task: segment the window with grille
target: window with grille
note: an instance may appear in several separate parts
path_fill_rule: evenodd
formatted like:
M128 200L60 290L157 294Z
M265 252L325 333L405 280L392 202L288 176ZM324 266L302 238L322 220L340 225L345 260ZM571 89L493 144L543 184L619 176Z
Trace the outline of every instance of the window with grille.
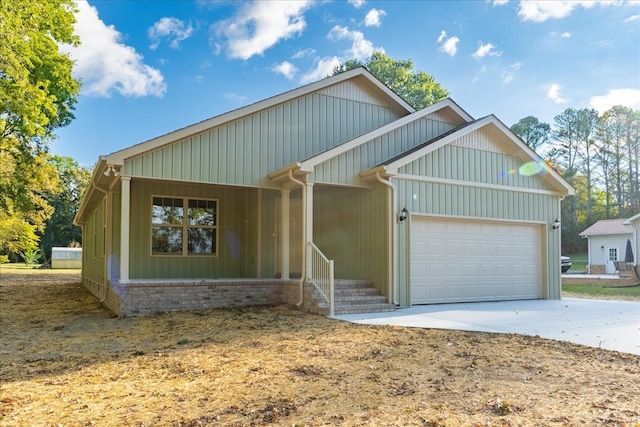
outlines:
M184 256L217 255L217 225L218 221L217 214L218 200L213 200L153 196L152 201L152 222L151 245L152 255L171 255Z

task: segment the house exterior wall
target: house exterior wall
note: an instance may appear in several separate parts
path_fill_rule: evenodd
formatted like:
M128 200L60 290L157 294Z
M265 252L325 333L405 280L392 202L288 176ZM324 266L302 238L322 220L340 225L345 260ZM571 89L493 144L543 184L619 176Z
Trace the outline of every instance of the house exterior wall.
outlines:
M334 260L335 278L371 280L383 295L388 295L388 255L387 226L388 211L386 187L379 184L373 189L365 189L314 185L314 242L327 257Z
M627 239L632 239L634 235L630 234L608 235L597 235L589 236L588 252L589 254L589 263L587 267L590 274L605 274L606 254L606 248L613 247L618 249L618 260L624 260Z
M131 181L130 261L130 279L175 278L221 278L250 277L256 275L257 243L257 190L253 189L156 181L157 182L135 180ZM170 196L218 199L217 226L218 252L217 256L151 256L151 205L153 196Z
M427 215L474 219L486 219L525 222L539 224L542 235L542 259L543 297L558 300L561 296L560 247L560 232L552 231L549 225L559 216L560 198L547 192L543 181L538 177L517 177L510 174L501 175L502 171L517 170L522 163L512 156L467 148L445 146L401 168L403 179L393 178L397 188L397 212L406 207L412 215ZM399 299L401 305L410 305L409 284L410 280L409 233L411 217L398 227L398 267ZM431 182L423 177L441 178L456 181L451 183ZM486 188L478 187L477 184L487 184Z
M149 177L185 181L264 187L278 187L267 178L270 172L324 151L366 132L393 121L400 117L398 112L388 107L318 94L310 94L303 97L226 124L125 161L123 173L136 177Z
M427 117L407 124L344 153L337 156L317 166L311 176L312 181L319 182L358 185L363 185L359 173L398 155L425 141L429 140L452 129L456 125Z
M106 212L106 196L96 206L83 227L83 242L84 246L82 254L83 259L82 272L83 277L95 282L103 284L106 282L106 244L105 240L106 234L106 221L107 217Z
M550 190L545 181L537 175L528 176L517 171L524 163L518 157L501 153L453 145L447 145L399 168L400 173L448 179L456 179L494 185L500 185L539 190ZM468 139L482 137L474 131Z

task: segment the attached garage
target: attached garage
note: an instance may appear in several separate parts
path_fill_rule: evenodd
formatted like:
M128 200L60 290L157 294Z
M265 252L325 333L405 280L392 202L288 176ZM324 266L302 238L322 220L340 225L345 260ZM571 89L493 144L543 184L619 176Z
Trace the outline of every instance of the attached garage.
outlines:
M542 235L543 227L539 224L417 216L412 216L410 232L410 278L411 304L418 304L537 299L543 298L542 249Z

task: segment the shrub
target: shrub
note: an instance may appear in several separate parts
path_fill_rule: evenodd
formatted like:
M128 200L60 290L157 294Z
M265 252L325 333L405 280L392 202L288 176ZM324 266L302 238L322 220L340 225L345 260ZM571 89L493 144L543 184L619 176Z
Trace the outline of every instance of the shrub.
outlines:
M22 252L20 254L23 258L27 266L38 263L38 262L41 258L41 252L39 248L37 249L33 249Z

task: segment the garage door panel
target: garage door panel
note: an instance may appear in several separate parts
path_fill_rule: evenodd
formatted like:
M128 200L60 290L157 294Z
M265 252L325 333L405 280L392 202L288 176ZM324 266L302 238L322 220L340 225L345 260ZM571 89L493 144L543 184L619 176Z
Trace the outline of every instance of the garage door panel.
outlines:
M411 298L413 304L444 302L483 301L542 297L541 276L541 239L539 226L485 221L470 221L455 219L414 218L411 224Z

